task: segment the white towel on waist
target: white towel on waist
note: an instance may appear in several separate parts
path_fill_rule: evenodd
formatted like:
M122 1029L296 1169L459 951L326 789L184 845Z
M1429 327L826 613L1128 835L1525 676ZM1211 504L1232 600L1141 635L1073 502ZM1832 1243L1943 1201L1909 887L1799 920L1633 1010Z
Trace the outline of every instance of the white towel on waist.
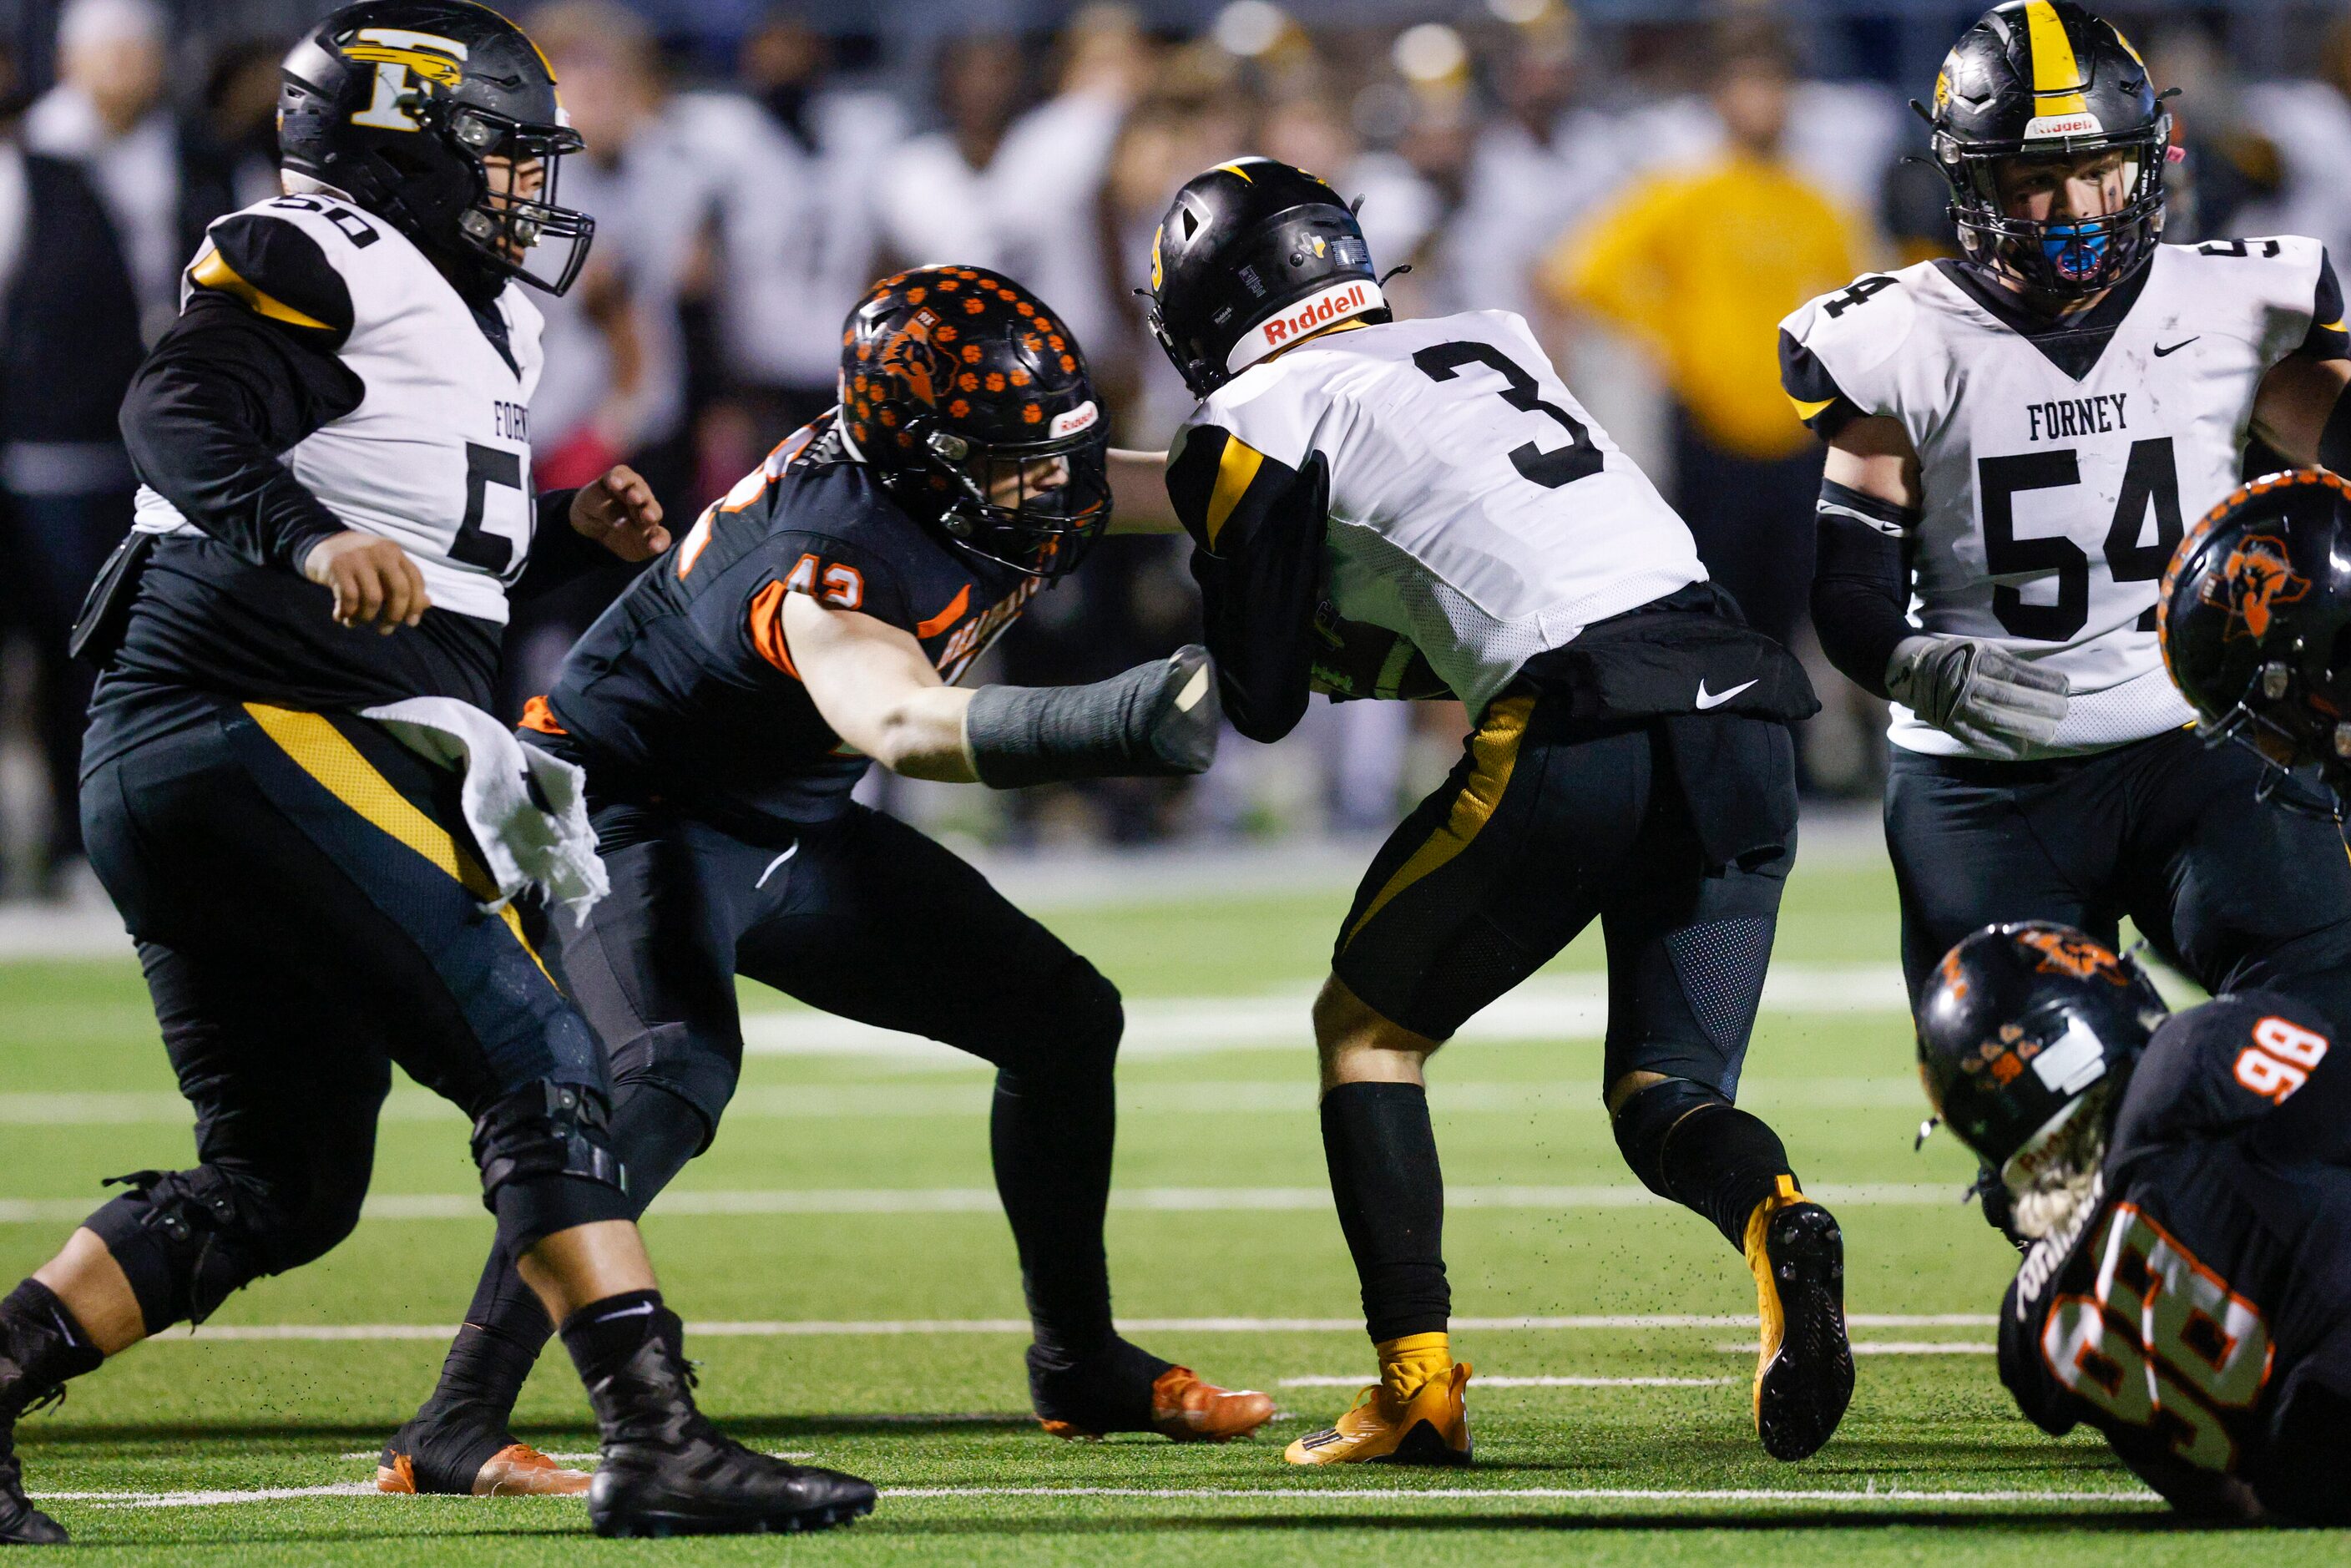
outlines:
M504 904L532 884L580 921L611 889L584 801L584 771L523 741L486 711L452 697L420 697L364 710L362 716L381 724L397 739L429 760L463 768L462 810Z

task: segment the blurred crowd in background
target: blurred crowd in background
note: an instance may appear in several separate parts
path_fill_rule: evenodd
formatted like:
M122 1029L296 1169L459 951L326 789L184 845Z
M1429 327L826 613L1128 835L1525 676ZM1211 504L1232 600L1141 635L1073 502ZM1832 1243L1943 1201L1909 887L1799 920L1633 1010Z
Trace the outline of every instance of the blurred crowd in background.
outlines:
M1951 252L1942 189L1907 99L1928 94L1935 61L1978 7L1917 0L1653 5L1542 0L1056 2L1052 0L560 0L507 6L546 48L589 152L566 162L559 196L599 220L589 270L548 313L547 371L533 408L538 484L568 486L627 460L651 478L680 526L831 398L841 319L872 277L910 263L953 260L1003 269L1041 295L1080 336L1123 446L1162 446L1190 406L1138 311L1152 226L1185 177L1245 152L1297 162L1362 200L1361 221L1400 315L1507 308L1531 320L1577 394L1685 510L1710 568L1761 624L1808 656L1829 707L1802 737L1807 786L1821 796L1870 796L1881 772L1880 715L1818 658L1804 622L1820 455L1777 388L1775 324L1789 309L1864 271ZM141 350L174 316L180 275L212 217L274 194L277 67L295 32L332 6L308 0L0 0L0 838L9 894L69 895L78 877L72 773L89 675L65 660L65 632L94 569L127 527L132 486L113 411ZM2246 1L2236 6L2112 5L2174 100L2181 144L2168 239L2298 231L2351 249L2351 22L2335 8ZM890 805L936 829L1011 842L1384 829L1451 763L1464 724L1455 705L1316 705L1301 741L1270 750L1234 740L1207 779L1187 787L1139 782L1008 796L880 781ZM1187 640L1196 610L1180 540L1115 539L1029 611L984 677L1040 683L1097 679ZM626 579L617 570L522 616L508 644L515 707Z

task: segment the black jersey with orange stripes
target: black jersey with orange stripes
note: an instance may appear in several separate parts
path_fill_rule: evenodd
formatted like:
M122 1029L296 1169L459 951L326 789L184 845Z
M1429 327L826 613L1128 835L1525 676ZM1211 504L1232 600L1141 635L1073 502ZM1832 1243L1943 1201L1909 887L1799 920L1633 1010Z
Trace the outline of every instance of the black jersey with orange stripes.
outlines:
M795 668L783 630L782 602L792 592L873 617L913 634L946 684L956 684L1021 612L1042 580L961 549L902 510L825 416L790 437L702 517L668 559L639 578L571 649L538 723L568 731L588 756L592 787L608 797L650 794L754 841L790 838L797 828L839 815L870 760L846 746L821 716Z
M2311 1008L2275 992L2245 991L2172 1017L2158 1029L2124 1089L2097 1185L2069 1224L2029 1251L2002 1307L1999 1348L2000 1374L2027 1416L2055 1436L2087 1421L2130 1467L2177 1504L2193 1512L2220 1510L2223 1477L2264 1492L2273 1474L2296 1458L2273 1451L2293 1404L2313 1389L2351 1410L2351 1063L2336 1047L2336 1027Z

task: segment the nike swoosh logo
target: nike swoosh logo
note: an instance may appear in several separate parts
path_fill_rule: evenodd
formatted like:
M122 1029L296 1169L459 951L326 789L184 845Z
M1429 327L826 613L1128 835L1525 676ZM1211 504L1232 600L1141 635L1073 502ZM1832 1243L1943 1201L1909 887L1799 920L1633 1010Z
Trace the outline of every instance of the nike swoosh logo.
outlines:
M1741 684L1719 694L1710 694L1702 679L1696 696L1696 706L1698 711L1707 711L1723 705L1760 682L1758 678Z
M791 846L773 859L768 865L755 885L755 889L763 888L773 873L794 856L799 846L797 840Z
M2154 355L2158 358L2167 357L2199 340L2200 335L2167 347L2159 345L2154 349Z

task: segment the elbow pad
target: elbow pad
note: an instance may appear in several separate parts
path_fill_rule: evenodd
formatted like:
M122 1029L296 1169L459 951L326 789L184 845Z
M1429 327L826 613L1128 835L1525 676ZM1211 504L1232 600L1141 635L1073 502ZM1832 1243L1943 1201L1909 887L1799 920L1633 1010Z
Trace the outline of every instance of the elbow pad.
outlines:
M1193 643L1172 655L1094 685L1069 687L985 686L974 694L965 721L966 744L978 781L995 789L1011 789L1048 782L1105 777L1166 777L1203 773L1214 759L1222 717L1216 671L1205 648Z

